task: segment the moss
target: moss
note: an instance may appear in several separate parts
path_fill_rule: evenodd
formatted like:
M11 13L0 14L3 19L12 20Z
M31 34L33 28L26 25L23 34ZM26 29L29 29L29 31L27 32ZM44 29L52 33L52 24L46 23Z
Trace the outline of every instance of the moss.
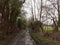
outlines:
M0 40L0 45L4 45L5 43L5 41L4 40Z

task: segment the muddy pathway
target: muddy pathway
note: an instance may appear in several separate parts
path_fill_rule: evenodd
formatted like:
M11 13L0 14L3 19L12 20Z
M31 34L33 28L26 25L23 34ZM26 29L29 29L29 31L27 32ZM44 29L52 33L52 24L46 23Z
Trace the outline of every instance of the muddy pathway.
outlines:
M17 35L14 39L7 44L8 45L36 45L34 41L31 37L29 31L30 30L25 29L27 30L25 30L21 33Z

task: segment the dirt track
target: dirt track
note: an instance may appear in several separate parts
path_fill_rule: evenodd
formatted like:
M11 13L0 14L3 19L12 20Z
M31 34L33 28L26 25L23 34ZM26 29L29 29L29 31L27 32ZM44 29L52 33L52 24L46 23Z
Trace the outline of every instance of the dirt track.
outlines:
M23 32L19 34L11 41L6 45L36 45L34 41L31 37L29 33L29 30L24 30Z

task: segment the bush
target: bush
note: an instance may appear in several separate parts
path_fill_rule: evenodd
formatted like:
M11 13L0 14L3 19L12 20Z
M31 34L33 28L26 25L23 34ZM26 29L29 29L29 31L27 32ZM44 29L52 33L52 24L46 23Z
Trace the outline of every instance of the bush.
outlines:
M35 22L31 22L29 25L29 27L33 30L35 31L33 32L37 31L35 32L40 32L38 31L43 30L42 25L43 24L39 21L33 21Z
M18 19L18 27L21 29L25 29L26 25L25 26L25 21L21 19Z

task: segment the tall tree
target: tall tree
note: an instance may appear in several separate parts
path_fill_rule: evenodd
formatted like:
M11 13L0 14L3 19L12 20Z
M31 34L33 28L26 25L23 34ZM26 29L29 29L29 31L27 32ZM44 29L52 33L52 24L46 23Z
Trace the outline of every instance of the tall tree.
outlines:
M0 4L0 9L2 10L0 12L3 15L1 16L1 25L0 25L1 30L5 36L8 33L13 31L15 31L14 29L15 29L16 26L16 20L18 15L22 12L20 11L22 6L25 1L25 0L23 2L18 0L0 0L1 4ZM16 29L16 30L18 30Z

